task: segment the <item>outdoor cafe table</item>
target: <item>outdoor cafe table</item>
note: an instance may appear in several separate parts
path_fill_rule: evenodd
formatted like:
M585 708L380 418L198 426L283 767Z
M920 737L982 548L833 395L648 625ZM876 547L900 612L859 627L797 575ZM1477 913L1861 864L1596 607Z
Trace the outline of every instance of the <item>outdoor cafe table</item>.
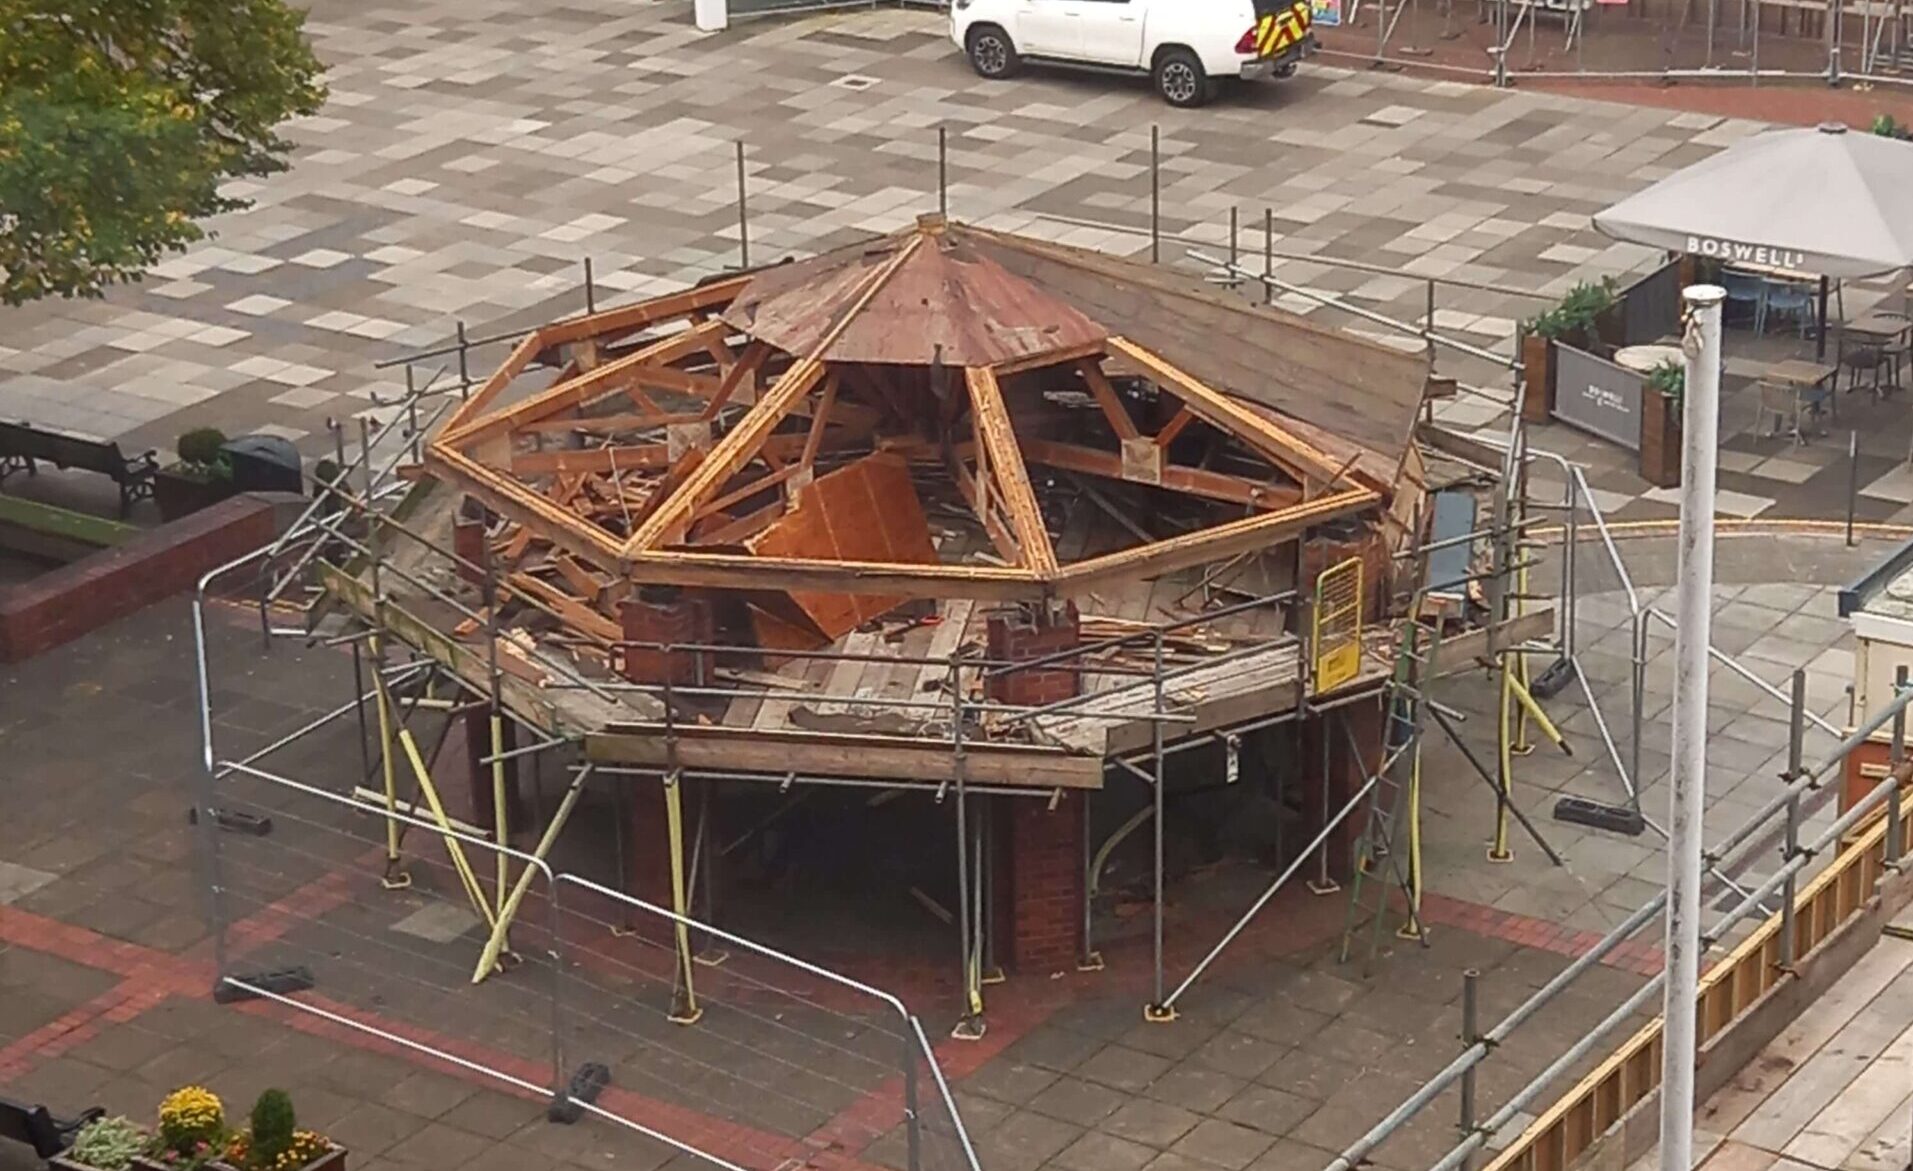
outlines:
M1658 367L1666 363L1684 367L1684 354L1680 346L1672 344L1643 344L1620 348L1614 353L1614 363L1631 371L1645 375L1650 374Z
M1901 341L1913 328L1913 318L1891 313L1873 313L1842 324L1841 329L1844 338L1867 344L1884 345L1893 345Z
M1838 366L1794 358L1790 358L1767 365L1762 381L1799 390L1814 390L1830 383L1838 374Z
M1831 384L1838 374L1838 366L1797 359L1787 359L1767 366L1760 380L1763 386L1785 392L1790 397L1783 413L1791 418L1790 432L1795 442L1804 444L1807 440L1802 424L1803 413L1810 411L1817 413L1822 404L1832 411L1834 395Z

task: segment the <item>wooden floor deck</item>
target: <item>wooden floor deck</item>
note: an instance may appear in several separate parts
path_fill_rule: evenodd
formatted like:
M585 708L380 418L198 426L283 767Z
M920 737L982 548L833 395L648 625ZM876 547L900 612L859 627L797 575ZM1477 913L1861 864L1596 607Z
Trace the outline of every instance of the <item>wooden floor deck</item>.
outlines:
M1913 942L1887 936L1724 1087L1697 1108L1695 1123L1698 1171L1906 1171L1909 1165L1909 1134L1913 1127ZM1633 1163L1629 1171L1659 1171L1658 1148ZM1913 919L1903 914L1900 925L1911 926Z

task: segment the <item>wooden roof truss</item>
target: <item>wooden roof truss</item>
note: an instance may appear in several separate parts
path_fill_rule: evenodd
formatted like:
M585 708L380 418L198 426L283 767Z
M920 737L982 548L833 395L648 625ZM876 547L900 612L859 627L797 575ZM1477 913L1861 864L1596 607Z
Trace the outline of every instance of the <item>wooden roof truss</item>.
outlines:
M763 591L797 589L919 597L1034 599L1084 593L1112 579L1149 577L1291 539L1315 524L1373 508L1386 491L1262 412L1246 408L1122 335L984 367L896 366L826 360L829 345L930 235L906 238L885 263L870 265L834 323L809 354L784 354L719 317L752 279L742 276L539 329L525 339L426 445L427 467L518 526L517 547L547 541L556 555L549 563L574 597L618 580ZM823 467L875 451L889 451L953 480L1002 563L899 564L757 555L751 543L800 501ZM1217 524L1068 564L1059 558L1038 488L1038 472L1061 472L1144 485L1225 506ZM1037 383L1080 385L1099 435L1058 434ZM1265 467L1264 476L1175 458L1188 437L1213 430ZM539 360L560 369L550 384L506 401ZM1138 386L1153 390L1156 410L1142 420L1131 410Z

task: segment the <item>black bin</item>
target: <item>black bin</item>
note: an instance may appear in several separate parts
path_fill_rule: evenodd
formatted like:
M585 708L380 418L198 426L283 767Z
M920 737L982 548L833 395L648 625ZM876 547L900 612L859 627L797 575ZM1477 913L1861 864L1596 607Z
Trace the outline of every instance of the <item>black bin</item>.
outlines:
M270 491L304 493L301 458L295 446L285 438L268 435L248 435L227 442L222 449L229 459L234 488L239 491Z

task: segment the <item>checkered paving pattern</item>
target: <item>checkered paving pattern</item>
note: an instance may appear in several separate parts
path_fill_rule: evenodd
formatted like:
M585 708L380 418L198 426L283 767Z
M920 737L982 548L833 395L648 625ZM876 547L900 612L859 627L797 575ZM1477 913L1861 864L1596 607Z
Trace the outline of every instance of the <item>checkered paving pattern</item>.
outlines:
M1272 207L1278 252L1364 262L1365 271L1294 258L1277 262L1280 279L1416 321L1427 311L1426 279L1442 279L1437 296L1436 325L1476 344L1506 349L1515 322L1575 280L1642 267L1646 250L1601 239L1586 218L1605 203L1757 129L1755 122L1311 66L1298 77L1192 113L1164 108L1141 83L1049 73L993 84L972 75L933 14L883 9L745 24L719 37L697 33L685 2L475 0L399 5L319 0L309 28L331 71L328 107L290 128L299 150L290 174L231 187L258 206L218 222L216 237L100 302L54 302L6 312L0 335L0 414L165 448L188 425L277 433L322 450L324 421L368 412L403 383L373 362L448 340L461 319L479 337L584 308L582 261L592 258L599 302L656 293L738 264L735 142L747 148L752 259L808 253L897 227L936 207L938 128L948 133L949 210L961 218L1119 253L1147 252L1150 125L1161 125L1164 263L1185 263L1190 242L1226 252L1230 209L1241 209L1241 252L1259 268L1263 209ZM495 346L473 354L474 372L503 356Z

